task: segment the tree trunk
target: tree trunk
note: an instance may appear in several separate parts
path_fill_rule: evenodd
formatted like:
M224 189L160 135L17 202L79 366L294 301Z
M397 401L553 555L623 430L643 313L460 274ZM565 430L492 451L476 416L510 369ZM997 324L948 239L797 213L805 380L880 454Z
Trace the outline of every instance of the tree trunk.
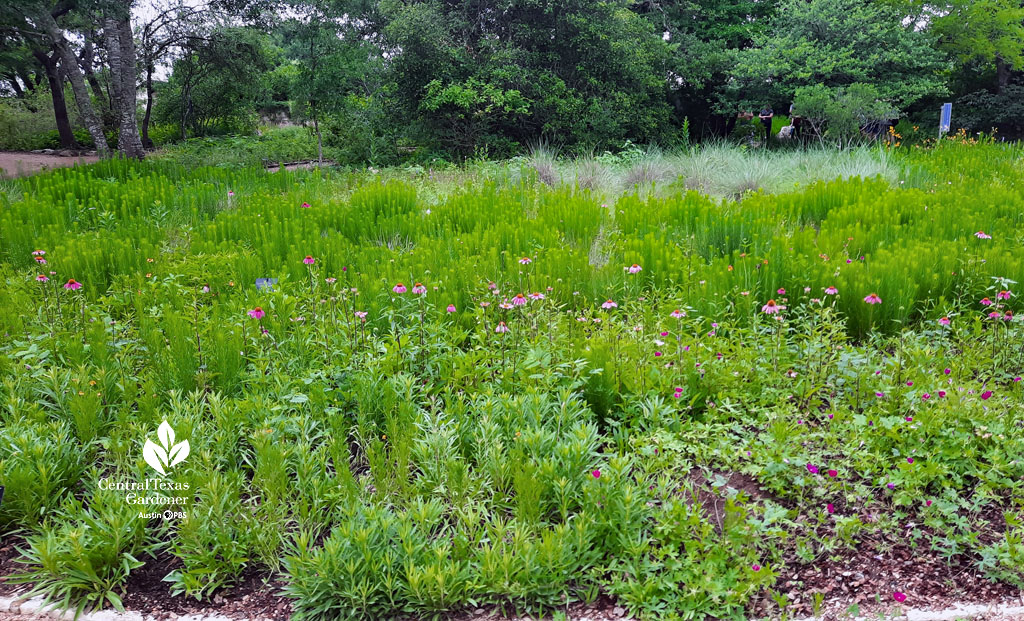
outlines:
M1011 72L1009 64L1000 56L996 55L995 62L996 60L997 88L997 94L1001 93L1009 83Z
M79 112L86 127L94 141L97 152L102 156L108 156L109 148L100 122L91 103L86 84L76 58L54 17L44 9L37 14L40 23L46 32L58 53L66 75L70 81Z
M144 148L149 149L155 148L153 142L149 135L149 129L153 102L154 90L152 77L155 70L153 62L149 59L146 66L146 100L144 116L142 123L142 143Z
M64 94L63 76L58 64L56 52L52 57L38 50L33 50L33 54L44 70L49 86L60 143L62 149L77 149L78 145L75 139L68 114Z
M111 88L114 98L119 130L118 150L127 157L141 159L145 154L139 137L136 116L135 50L129 20L125 17L119 20L107 18L104 23L104 36L106 43L111 80Z
M93 65L95 58L93 38L95 33L89 32L84 35L84 44L80 63L88 85L100 107L99 113L105 129L113 129L115 121L109 104L109 100L93 70Z
M322 137L319 125L317 112L315 107L312 108L312 114L315 132L317 138L318 154L318 164L323 165L323 156Z

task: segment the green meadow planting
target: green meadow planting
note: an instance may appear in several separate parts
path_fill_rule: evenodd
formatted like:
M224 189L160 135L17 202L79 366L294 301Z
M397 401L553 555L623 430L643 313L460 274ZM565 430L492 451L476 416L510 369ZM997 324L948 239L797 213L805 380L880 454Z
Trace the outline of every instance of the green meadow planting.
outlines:
M144 162L112 159L8 182L0 188L0 528L17 541L12 578L71 610L119 607L142 568L158 567L168 595L207 602L255 576L289 602L294 619L439 618L486 606L507 614L562 614L571 605L608 600L641 619L744 619L848 607L850 591L811 578L856 557L880 568L859 587L882 612L952 593L968 599L1024 588L1024 252L1024 148L1004 144L946 141L931 149L839 152L825 176L780 169L785 184L720 180L720 159L742 172L762 156L716 146L716 157L663 158L645 172L634 162L550 163L547 173L537 158L482 165L475 175L421 168L349 171L182 166L171 158ZM596 171L598 182L580 183L582 169Z

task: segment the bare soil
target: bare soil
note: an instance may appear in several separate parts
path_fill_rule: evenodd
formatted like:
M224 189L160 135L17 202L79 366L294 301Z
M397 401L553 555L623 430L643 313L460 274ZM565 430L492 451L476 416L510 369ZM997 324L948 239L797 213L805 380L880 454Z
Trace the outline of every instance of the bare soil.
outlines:
M65 157L53 154L41 154L22 152L0 152L0 178L10 178L34 174L44 170L90 163L98 161L99 157L94 155Z

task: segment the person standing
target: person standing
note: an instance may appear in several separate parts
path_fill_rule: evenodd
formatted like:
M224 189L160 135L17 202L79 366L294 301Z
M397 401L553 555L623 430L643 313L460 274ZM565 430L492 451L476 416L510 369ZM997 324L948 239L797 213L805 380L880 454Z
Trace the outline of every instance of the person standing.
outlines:
M772 120L774 116L774 113L770 105L766 104L760 112L759 117L761 122L765 128L765 142L766 146L771 135L772 125Z

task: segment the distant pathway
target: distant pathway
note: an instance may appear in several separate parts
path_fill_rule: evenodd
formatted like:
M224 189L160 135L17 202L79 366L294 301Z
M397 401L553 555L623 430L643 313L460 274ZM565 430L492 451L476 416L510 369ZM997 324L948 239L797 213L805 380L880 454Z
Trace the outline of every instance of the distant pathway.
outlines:
M45 154L22 152L10 152L2 151L0 155L0 178L9 178L33 174L46 169L71 166L81 163L92 163L98 161L99 157L94 155L65 157L54 154Z

